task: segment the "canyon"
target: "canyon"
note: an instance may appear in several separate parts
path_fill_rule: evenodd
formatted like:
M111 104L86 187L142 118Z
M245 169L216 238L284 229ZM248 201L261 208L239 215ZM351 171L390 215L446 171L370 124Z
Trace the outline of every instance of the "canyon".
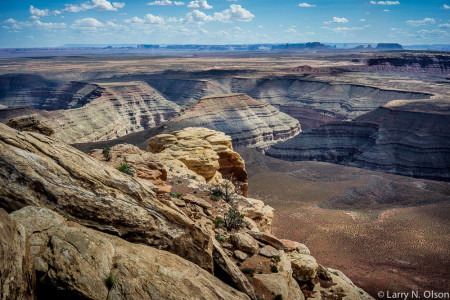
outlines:
M39 239L59 241L48 249L42 244L36 261L37 275L50 291L61 280L45 265L60 263L60 257L51 256L62 244L75 242L70 234L81 235L95 245L106 244L112 252L104 256L100 270L89 270L96 278L95 285L68 288L86 295L97 289L102 298L109 293L103 279L111 273L121 282L113 297L121 298L132 290L145 294L144 282L129 282L124 270L144 252L172 259L185 267L187 276L200 276L198 286L192 279L171 296L194 297L184 291L194 286L210 297L241 298L279 294L288 299L302 296L314 300L319 293L337 294L329 285L333 282L343 287L347 296L357 292L338 268L356 284L375 296L378 290L403 291L407 288L445 290L448 274L445 258L450 247L446 214L449 200L450 163L448 54L402 51L368 53L256 53L249 54L164 57L113 57L91 56L6 59L0 62L0 121L20 131L12 131L0 123L6 145L2 151L4 184L16 182L3 186L0 204L18 224L25 226L29 239L37 239L28 219L39 217L60 228L62 232L45 231ZM214 186L225 188L230 181L249 226L243 231L257 241L243 247L243 239L214 224L212 218L225 214L232 207L223 198L217 203L209 197ZM177 267L158 260L157 264L148 264L141 275L150 279L150 270L160 264L171 275L151 279L163 282L174 280ZM271 229L285 246L264 240L251 231L270 233ZM311 257L304 257L302 266L294 261L310 254L332 268L316 267ZM123 164L128 165L132 180L115 169ZM257 269L260 262L262 274L246 274L242 268ZM312 245L311 251L291 244L291 240ZM282 262L276 262L263 253L278 253ZM32 174L24 176L27 164L34 165ZM110 149L111 159L105 161L103 149ZM279 267L279 274L269 272L272 265ZM169 292L155 285L161 296ZM23 249L28 242L13 242ZM103 215L104 208L112 206L111 210ZM53 192L55 181L61 185ZM73 199L82 204L73 207ZM28 205L46 208L41 211Z

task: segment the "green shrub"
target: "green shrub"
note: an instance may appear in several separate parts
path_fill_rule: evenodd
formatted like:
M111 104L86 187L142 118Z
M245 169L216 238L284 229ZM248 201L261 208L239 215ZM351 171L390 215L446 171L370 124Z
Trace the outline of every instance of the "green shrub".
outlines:
M258 295L256 295L256 300L265 300L265 298L263 298Z
M241 271L245 274L253 274L255 271L255 269L246 267L247 268L243 268Z
M224 195L222 191L218 188L213 188L215 189L211 190L210 194L216 196L216 197L220 197Z
M219 234L218 232L215 237L216 237L216 240L222 243L226 241L226 239Z
M212 194L210 195L210 199L216 202L220 200L221 199L217 196Z
M102 152L103 156L106 161L110 161L111 159L111 155L110 153L111 149L109 145L105 145L102 150Z
M180 193L178 193L170 192L169 195L174 198L181 198L182 194Z
M225 225L225 223L223 219L221 217L217 216L213 221L213 222L215 226L215 228L220 228L220 227Z
M278 273L278 267L275 265L271 265L270 269L272 273Z
M280 256L276 255L275 254L272 258L277 262L280 262L281 260Z
M280 294L279 294L275 296L274 299L275 300L283 300L283 296Z
M116 283L114 277L113 278L112 274L109 274L107 278L105 279L105 283L109 291L110 290L116 285Z
M230 207L228 212L224 214L224 219L226 226L228 230L236 229L240 229L246 226L247 224L244 220L244 216L237 208L237 206L238 205L234 204Z
M130 168L130 164L126 163L122 163L118 168L117 166L117 170L119 170L119 171L128 175L132 176L133 174Z

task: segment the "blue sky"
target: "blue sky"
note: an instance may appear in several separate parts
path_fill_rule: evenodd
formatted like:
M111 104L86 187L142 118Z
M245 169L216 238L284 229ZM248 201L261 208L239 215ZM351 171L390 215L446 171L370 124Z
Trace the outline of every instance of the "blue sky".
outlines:
M390 1L350 0L278 0L197 0L189 1L157 0L143 1L117 0L113 1L101 0L78 1L38 0L27 1L0 1L0 47L53 47L68 44L181 44L196 43L200 44L261 43L295 43L313 41L336 43L351 42L371 43L384 42L397 42L405 45L450 43L450 0L413 1L409 0Z

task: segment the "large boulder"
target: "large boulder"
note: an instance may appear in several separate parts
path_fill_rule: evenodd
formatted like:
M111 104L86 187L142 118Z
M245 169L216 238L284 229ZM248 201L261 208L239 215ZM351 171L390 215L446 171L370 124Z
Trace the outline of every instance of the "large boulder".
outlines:
M130 243L118 237L87 228L73 222L68 221L58 214L45 208L37 207L26 207L11 214L12 218L23 225L31 236L33 243L32 251L36 255L39 297L43 299L57 298L78 299L235 299L250 299L246 295L232 288L196 265L176 255L144 245Z
M247 197L248 187L248 180L244 162L238 153L233 151L230 137L221 132L201 127L189 127L182 130L173 132L172 136L166 133L150 138L148 146L151 152L158 153L164 153L169 154L175 158L181 160L188 168L207 179L215 181L217 176L215 172L220 172L222 177L231 181L237 187L237 191Z
M245 214L245 216L249 218L255 222L259 230L259 231L270 234L272 230L272 222L274 214L274 210L271 206L267 205L262 201L257 199L243 197L239 199L239 207L241 212Z
M101 164L95 159L53 138L30 132L20 132L0 123L0 206L9 211L17 210L25 206L34 205L49 208L78 223L120 236L130 241L154 246L177 254L197 264L208 271L213 272L212 240L208 231L195 223L182 213L159 201L153 190L157 188L147 181L124 174L109 166Z
M283 300L305 300L304 296L296 281L291 277L282 274L274 273L272 274L255 274L253 280L256 286L260 286L259 292L258 296L259 296L265 299L272 299L273 295L281 295Z
M292 252L288 254L290 259L293 272L293 277L298 281L305 281L314 279L316 277L319 267L314 257L310 255L305 254L301 254L297 252Z
M0 208L0 299L19 299L17 300L27 299L31 300L35 298L35 279L34 258L30 251L30 242L27 233L22 225L18 224L10 218L7 212Z
M254 290L251 284L246 277L237 266L229 257L225 252L217 241L213 240L214 249L213 253L214 257L215 269L215 275L225 282L248 295L253 299L257 298L256 297Z
M254 254L259 250L259 246L257 242L253 237L246 233L242 232L238 232L236 233L235 233L230 236L230 240L231 242L236 248L237 249L250 254Z

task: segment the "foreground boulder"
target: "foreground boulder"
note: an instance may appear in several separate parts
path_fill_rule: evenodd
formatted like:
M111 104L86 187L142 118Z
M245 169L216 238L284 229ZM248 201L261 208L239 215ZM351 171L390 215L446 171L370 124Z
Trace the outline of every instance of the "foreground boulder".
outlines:
M34 258L31 254L30 249L30 242L24 227L10 218L6 211L0 208L0 299L15 299L19 300L26 299L35 299L35 283Z
M173 134L163 134L152 137L149 141L149 150L155 153L164 153L169 154L175 158L181 160L188 168L207 179L216 181L218 176L230 180L237 187L237 191L246 196L248 191L248 180L244 162L238 153L233 151L231 137L224 134L224 133L200 127L189 127L182 130L173 132Z
M20 132L0 123L0 198L0 206L10 212L31 205L49 208L78 223L120 236L129 241L142 243L173 252L197 264L212 273L213 267L211 238L207 230L196 224L183 214L158 201L154 192L155 186L148 182L139 178L135 179L111 167L101 164L93 158L53 138L30 132Z
M45 299L59 297L64 298L91 299L250 299L246 295L232 288L198 266L171 253L143 245L133 244L120 238L90 229L73 222L68 221L60 215L48 209L30 206L12 213L11 217L23 225L30 236L33 245L32 252L36 255L39 297Z

